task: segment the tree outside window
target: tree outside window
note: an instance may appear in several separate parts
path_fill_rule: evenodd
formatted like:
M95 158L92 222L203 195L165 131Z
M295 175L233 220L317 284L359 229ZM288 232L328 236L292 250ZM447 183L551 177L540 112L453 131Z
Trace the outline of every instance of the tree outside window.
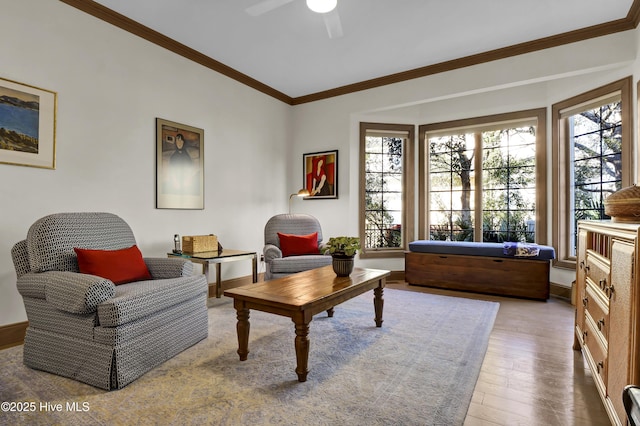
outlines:
M474 189L471 182L475 179L475 171L473 165L473 158L475 153L473 133L429 138L429 170L430 192L430 239L435 240L464 241L474 241L474 215L472 215L474 196Z
M537 191L536 170L536 126L529 126L485 132L482 133L483 154L482 167L483 174L482 185L482 220L483 228L482 241L489 242L513 241L518 242L535 242L536 195Z

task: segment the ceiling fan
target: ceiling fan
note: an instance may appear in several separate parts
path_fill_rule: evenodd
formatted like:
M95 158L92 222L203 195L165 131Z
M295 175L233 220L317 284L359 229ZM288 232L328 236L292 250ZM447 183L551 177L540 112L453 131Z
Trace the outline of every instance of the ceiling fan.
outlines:
M338 38L343 36L343 33L340 18L336 8L337 0L305 0L309 9L317 13L322 14L329 37L330 38ZM297 0L263 0L258 3L245 9L246 13L252 16L259 16Z

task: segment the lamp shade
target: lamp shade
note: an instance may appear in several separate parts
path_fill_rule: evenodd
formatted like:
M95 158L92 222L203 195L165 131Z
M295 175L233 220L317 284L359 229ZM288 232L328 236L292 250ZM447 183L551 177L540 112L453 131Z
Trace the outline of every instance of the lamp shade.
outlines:
M306 0L307 7L313 11L317 13L326 13L331 11L335 8L337 4L337 0Z

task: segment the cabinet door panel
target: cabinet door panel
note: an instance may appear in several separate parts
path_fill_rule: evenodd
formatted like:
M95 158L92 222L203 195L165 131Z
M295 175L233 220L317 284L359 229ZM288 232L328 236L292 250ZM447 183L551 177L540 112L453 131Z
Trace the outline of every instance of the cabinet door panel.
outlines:
M610 298L609 309L610 322L609 333L609 364L617 367L609 370L607 385L607 393L610 397L620 419L626 418L621 396L624 387L632 382L630 376L631 346L634 339L632 335L632 299L633 273L635 252L634 245L620 240L614 240L612 244L611 263L611 283L612 289L605 291Z
M599 294L599 290L587 280L586 292L586 296L587 301L585 309L586 316L591 317L597 328L598 332L602 335L602 339L607 343L609 339L609 314L608 305L603 304L601 301L602 298Z

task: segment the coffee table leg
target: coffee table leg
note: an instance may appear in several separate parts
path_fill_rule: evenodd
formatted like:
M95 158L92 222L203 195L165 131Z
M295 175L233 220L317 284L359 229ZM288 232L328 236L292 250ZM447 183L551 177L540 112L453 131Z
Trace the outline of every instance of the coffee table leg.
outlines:
M238 352L241 361L246 361L249 353L248 346L249 333L250 329L249 314L249 310L241 306L236 306L237 314L237 325L238 349L237 354Z
M379 287L374 288L374 300L375 318L375 322L377 327L381 327L383 322L383 308L384 304L383 293L383 288L381 284Z
M300 323L294 321L296 334L295 341L295 346L297 363L296 370L299 382L305 382L307 378L308 370L309 344L309 340L308 336L309 332L309 323L300 322Z

